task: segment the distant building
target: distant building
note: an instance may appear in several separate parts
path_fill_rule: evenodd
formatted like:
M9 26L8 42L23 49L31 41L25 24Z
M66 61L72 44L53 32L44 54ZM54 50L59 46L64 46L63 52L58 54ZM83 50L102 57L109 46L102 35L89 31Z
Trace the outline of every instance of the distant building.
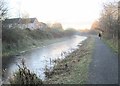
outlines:
M40 22L39 23L39 29L44 31L48 30L48 25L46 23Z
M8 28L13 28L17 27L20 22L20 18L14 18L12 19L5 19L2 23L2 27L5 28L10 29Z
M37 19L35 18L15 18L11 19L5 19L3 22L3 26L1 27L5 28L9 28L7 29L12 28L19 28L23 29L28 28L32 30L37 29L39 29L41 27Z

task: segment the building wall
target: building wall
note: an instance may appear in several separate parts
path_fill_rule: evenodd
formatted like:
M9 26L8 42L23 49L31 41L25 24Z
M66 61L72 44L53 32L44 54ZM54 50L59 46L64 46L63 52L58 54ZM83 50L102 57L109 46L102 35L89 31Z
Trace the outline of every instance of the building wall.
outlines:
M47 28L47 26L45 24L39 23L37 19L35 19L33 23L24 24L20 23L6 24L3 25L4 28L9 28L7 29L12 28L16 28L17 27L23 29L28 28L32 30L36 29L40 29L43 30ZM20 22L20 21L19 20L19 22Z

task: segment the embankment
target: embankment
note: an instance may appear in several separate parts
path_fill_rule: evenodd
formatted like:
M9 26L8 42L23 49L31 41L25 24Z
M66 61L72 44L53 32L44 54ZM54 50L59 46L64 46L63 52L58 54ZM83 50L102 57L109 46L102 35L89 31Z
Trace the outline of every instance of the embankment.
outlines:
M59 84L57 83L62 84L85 84L88 77L88 67L91 61L92 54L94 46L94 37L91 36L81 44L83 45L78 47L80 48L76 50L66 57L65 59L57 61L55 67L54 66L53 71L46 71L46 77L48 77L48 79L43 83L52 84Z
M24 30L17 28L13 29L3 29L2 32L2 57L10 56L11 55L15 55L21 52L22 51L26 51L33 48L44 46L48 44L53 43L60 40L64 40L63 35L64 37L64 33L63 32L59 32L55 33L46 31L42 31L38 29L35 30L23 29Z

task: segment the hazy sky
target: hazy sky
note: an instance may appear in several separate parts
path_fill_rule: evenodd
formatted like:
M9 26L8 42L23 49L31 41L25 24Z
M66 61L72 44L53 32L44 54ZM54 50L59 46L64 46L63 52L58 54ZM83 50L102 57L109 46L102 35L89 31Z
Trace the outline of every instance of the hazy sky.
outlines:
M103 2L115 1L113 0L8 0L9 5L8 5L10 8L11 17L18 17L20 13L21 16L23 12L29 13L29 17L35 17L41 22L49 23L60 22L63 26L65 28L72 27L78 29L86 28L90 28L91 24L97 19L99 18L102 7Z

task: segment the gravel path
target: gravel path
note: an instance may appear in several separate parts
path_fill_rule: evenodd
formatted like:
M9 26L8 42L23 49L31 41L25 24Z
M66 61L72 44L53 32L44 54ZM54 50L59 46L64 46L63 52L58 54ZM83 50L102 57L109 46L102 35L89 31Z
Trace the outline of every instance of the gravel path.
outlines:
M112 51L104 42L97 37L95 37L95 47L94 49L92 61L89 67L89 71L88 84L118 84L118 55L113 52Z

